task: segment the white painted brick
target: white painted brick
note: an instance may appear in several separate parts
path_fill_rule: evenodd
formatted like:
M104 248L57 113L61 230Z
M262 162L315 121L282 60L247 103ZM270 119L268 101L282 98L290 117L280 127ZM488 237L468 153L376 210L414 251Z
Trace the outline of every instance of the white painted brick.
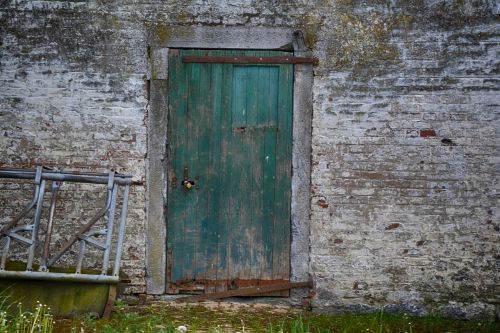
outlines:
M467 295L471 310L500 302L494 279L498 268L500 215L499 159L498 54L498 6L490 1L456 10L447 2L397 3L389 7L375 4L370 9L359 2L259 2L243 0L231 6L221 2L194 1L187 4L170 1L126 1L117 6L100 5L92 2L24 1L6 4L0 11L1 34L0 103L0 166L25 167L41 163L57 168L105 171L112 167L144 180L147 149L147 47L156 37L151 26L188 25L209 25L285 26L303 29L320 64L315 69L313 96L311 228L311 274L317 285L316 307L381 306L387 303L421 304L431 299L438 304L463 301L462 289ZM142 293L145 289L145 187L132 188L123 270L132 278L127 293ZM3 217L21 208L8 199L21 203L32 189L0 183L0 224L8 220ZM76 222L100 195L90 187L74 198L67 194L68 221ZM401 12L413 21L405 27L397 24ZM386 24L377 31L373 28L377 18ZM424 130L433 130L437 136L421 137ZM382 60L385 50L394 50L394 55ZM357 28L350 29L348 17Z

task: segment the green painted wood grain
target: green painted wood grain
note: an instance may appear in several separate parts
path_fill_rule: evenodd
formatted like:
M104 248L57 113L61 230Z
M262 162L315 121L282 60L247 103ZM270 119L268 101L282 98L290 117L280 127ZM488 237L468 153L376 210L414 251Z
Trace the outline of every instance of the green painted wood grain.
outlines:
M293 65L182 64L181 57L185 55L239 55L266 56L287 55L278 51L181 50L171 53L169 83L169 179L175 174L179 184L176 188L169 186L167 247L172 253L172 272L169 282L219 280L220 284L205 291L223 290L228 287L226 282L235 279L270 280L269 279L289 279L291 154L292 134ZM199 189L184 190L180 185L184 167L188 167L190 179L198 175Z
M169 102L171 111L169 115L169 143L171 154L169 157L169 166L173 171L173 175L169 173L173 178L174 174L177 178L177 188L168 187L169 191L168 195L169 201L167 234L168 232L168 251L172 253L171 257L175 258L176 264L172 265L171 278L174 281L182 279L182 275L184 262L190 262L190 254L185 251L183 247L185 243L184 231L186 220L186 211L189 206L189 198L183 191L179 191L182 177L182 172L187 154L187 147L185 144L185 136L188 131L187 122L187 72L180 61L181 53L175 52L170 52L170 71L169 80L170 94ZM169 265L174 263L166 263Z
M222 165L221 156L221 147L222 93L222 66L215 64L209 67L210 73L209 85L210 99L210 108L207 113L210 123L206 125L210 130L210 134L208 140L208 169L206 183L208 187L207 200L207 206L206 231L207 235L206 250L206 257L207 265L205 278L208 280L217 280L218 268L220 264L219 253L219 233L223 229L219 220L220 190L220 183L219 171ZM217 291L216 287L206 291L212 292ZM207 54L213 55L215 51L211 51Z
M211 88L211 66L207 64L200 64L200 74L198 78L198 104L199 108L197 114L198 115L194 121L196 124L196 132L195 136L197 143L198 153L196 162L193 166L193 173L191 177L196 181L195 190L198 201L195 209L196 215L196 231L202 234L196 238L195 267L195 280L206 279L211 266L210 257L208 254L209 248L213 248L210 217L208 214L208 206L212 205L211 198L209 194L209 186L207 186L208 175L211 169L210 160L211 151L210 138L210 134L213 128L211 121L212 111L211 102L213 95ZM197 56L207 55L207 51L198 51Z
M276 143L276 152L277 156L276 165L275 194L275 210L273 252L273 274L274 278L280 278L283 276L289 276L289 263L290 229L290 223L282 223L283 220L290 220L290 195L289 190L291 186L291 146L289 143L292 137L292 114L293 82L293 73L291 66L281 65L279 74L278 95L278 127ZM289 235L283 240L283 235Z
M232 104L233 66L218 64L222 69L222 76L220 92L222 96L221 113L221 153L220 157L221 161L221 167L219 171L220 187L220 198L218 206L219 222L219 240L218 249L219 261L217 273L217 279L220 281L227 281L230 279L229 273L230 253L230 240L232 236L231 223L232 214L231 197L231 191L234 184L232 173L232 156L231 151L232 125ZM223 282L217 286L219 290L226 290L227 284ZM220 55L233 55L232 51L226 51Z

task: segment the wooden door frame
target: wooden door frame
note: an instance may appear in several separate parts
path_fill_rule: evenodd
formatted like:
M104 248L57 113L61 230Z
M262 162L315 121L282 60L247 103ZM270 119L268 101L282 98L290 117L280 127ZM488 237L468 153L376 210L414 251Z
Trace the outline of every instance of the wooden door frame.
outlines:
M293 51L295 56L310 56L310 52L306 49L301 32L286 28L200 27L169 26L161 29L154 27L150 28L149 35L148 62L149 102L147 122L148 128L148 141L146 165L146 206L147 210L146 233L146 293L158 295L165 294L167 257L166 250L166 235L167 177L168 163L166 151L167 143L168 85L168 53L170 48L284 50ZM292 161L291 225L290 272L291 281L309 280L309 255L311 153L312 96L313 78L313 69L311 64L295 64L294 69Z

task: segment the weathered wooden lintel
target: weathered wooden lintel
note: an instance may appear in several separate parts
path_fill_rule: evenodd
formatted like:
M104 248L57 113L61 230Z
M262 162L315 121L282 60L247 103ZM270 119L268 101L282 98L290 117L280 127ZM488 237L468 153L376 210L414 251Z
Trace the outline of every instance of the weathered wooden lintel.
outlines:
M184 56L181 60L185 63L224 63L247 64L310 64L317 65L319 61L318 58L312 57L298 57L290 56L268 57L242 56Z
M297 288L313 288L313 283L311 280L306 282L295 282L283 283L279 284L245 288L220 292L198 295L183 297L176 300L176 302L200 302L202 301L219 299L231 297L244 296L251 296L280 291L292 289Z

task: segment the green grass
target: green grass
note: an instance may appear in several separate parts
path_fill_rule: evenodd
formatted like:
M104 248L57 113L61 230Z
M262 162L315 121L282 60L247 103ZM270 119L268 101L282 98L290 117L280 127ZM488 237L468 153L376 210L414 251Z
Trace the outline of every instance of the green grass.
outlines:
M50 308L45 305L38 303L34 311L33 312L27 311L23 311L21 302L17 304L17 310L14 315L8 313L6 307L11 307L6 305L5 299L0 300L0 333L52 333L54 326L54 319L50 312Z
M500 332L500 324L496 323L480 321L463 321L433 317L414 318L404 315L394 315L381 312L372 314L321 315L303 311L283 310L278 311L271 307L262 307L208 308L196 305L179 307L166 304L158 304L140 307L127 306L119 302L115 312L110 320L90 318L57 321L55 332L62 333L68 332L81 333L97 332L110 333L138 332L151 333L178 333L177 328L182 325L187 327L187 332L230 333L238 332L243 333L259 332L272 333L364 333L457 333L461 332L486 333L495 333Z
M0 296L0 333L121 333L181 333L179 327L186 326L186 332L229 333L328 333L461 333L495 333L500 332L500 323L484 321L463 321L429 316L420 318L385 313L361 314L327 315L270 306L246 306L227 303L221 308L214 302L210 306L192 305L176 306L166 303L158 303L147 306L129 306L120 301L117 302L111 319L106 320L88 316L74 319L59 319L55 320L46 306L39 304L33 312L23 311L21 304L17 304L16 311L6 311L9 305L5 297Z

